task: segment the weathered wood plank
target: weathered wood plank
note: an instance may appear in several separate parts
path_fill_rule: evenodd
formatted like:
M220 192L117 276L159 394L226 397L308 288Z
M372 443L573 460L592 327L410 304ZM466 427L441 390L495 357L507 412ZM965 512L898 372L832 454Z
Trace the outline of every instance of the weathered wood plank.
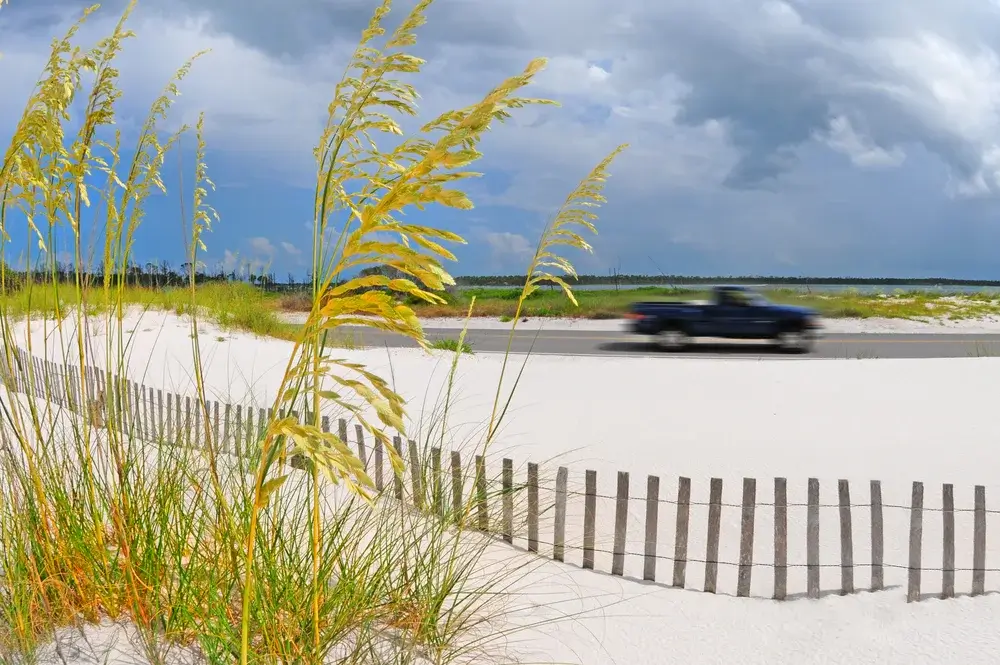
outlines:
M715 593L717 588L721 519L721 509L723 486L723 481L719 478L712 478L710 488L706 557L704 591L708 593Z
M743 491L741 513L741 536L739 558L737 593L737 597L748 597L750 593L753 561L753 551L755 530L756 482L755 478L743 478Z
M612 575L620 576L624 574L625 547L627 533L629 490L629 476L628 472L619 471L617 477L616 507L615 518L612 563Z
M788 517L787 494L787 478L777 477L774 480L774 590L773 599L778 600L785 600L787 595L787 581L788 569L787 565L788 545Z
M914 480L912 487L909 545L909 557L907 595L907 602L914 602L920 599L922 563L923 498L924 492L923 483Z
M647 581L655 581L656 575L658 527L659 487L660 481L658 476L648 475L647 480L644 555L643 579Z

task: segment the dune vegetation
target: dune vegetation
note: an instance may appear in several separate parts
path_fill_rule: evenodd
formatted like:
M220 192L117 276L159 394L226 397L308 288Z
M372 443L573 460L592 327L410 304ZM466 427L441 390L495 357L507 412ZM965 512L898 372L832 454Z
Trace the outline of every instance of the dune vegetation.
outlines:
M212 208L203 116L194 126L166 133L163 122L198 54L169 81L135 136L114 126L121 91L115 61L134 36L126 26L136 3L131 1L112 33L91 47L78 46L74 39L93 7L63 36L54 40L50 57L0 163L0 224L6 247L16 224L25 230L52 278L14 284L0 275L0 321L5 367L12 368L32 326L46 324L65 332L65 347L26 350L81 366L127 367L127 341L141 332L126 329L122 321L131 306L162 307L185 315L191 327L191 365L208 445L193 451L174 441L138 437L116 400L114 378L101 387L102 398L80 413L64 413L49 399L28 399L3 372L0 424L0 660L29 663L62 627L122 620L135 628L150 663L164 662L171 647L190 649L211 663L323 663L489 662L493 603L507 588L509 571L484 572L480 559L488 541L466 529L466 514L413 514L379 493L346 442L321 427L321 414L346 414L386 450L397 475L407 466L391 445L393 434L426 440L430 432L409 432L405 403L386 380L359 365L324 354L328 339L349 323L394 331L428 348L413 302L442 307L444 289L455 282L444 267L463 238L451 231L401 219L403 210L437 205L460 209L473 207L459 187L478 158L481 136L522 107L552 102L519 96L546 63L538 59L486 92L479 103L428 120L416 135L403 138L398 118L416 115L414 79L425 63L409 53L431 0L423 0L389 32L385 27L392 0L379 5L332 97L327 124L317 140L311 284L307 323L283 330L267 298L250 286L198 285L192 268L188 287L163 291L128 286L127 271L145 223L144 204L153 191L164 190L162 173L167 156L183 135L192 135L197 147L187 200L187 265L196 267L222 217ZM280 388L269 405L275 414L246 456L231 456L212 441L198 330L207 317L238 328L290 338L292 345ZM574 294L558 275L574 272L562 249L586 250L607 171L619 147L589 173L553 218L540 239L517 303L527 303L542 283L554 283L571 303ZM57 227L73 238L74 279L57 279L51 248ZM485 455L503 419L509 395L498 386L492 417L476 447ZM87 280L84 229L97 228L103 280ZM392 266L405 278L368 275L344 281L342 276L370 263ZM100 319L109 333L99 351L81 334L90 319ZM66 390L87 394L71 375ZM455 344L455 363L466 345L461 338ZM442 441L448 427L434 422Z

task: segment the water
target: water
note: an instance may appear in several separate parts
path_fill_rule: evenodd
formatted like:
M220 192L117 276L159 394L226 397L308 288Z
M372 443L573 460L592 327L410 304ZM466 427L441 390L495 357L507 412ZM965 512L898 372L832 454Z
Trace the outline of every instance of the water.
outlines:
M748 288L758 290L788 289L805 292L841 292L853 290L862 293L885 293L890 294L896 291L916 291L932 293L981 293L1000 294L1000 286L950 285L916 284L896 283L851 285L847 284L755 284L743 285ZM702 291L718 286L728 286L734 283L721 282L717 283L667 285L663 284L621 284L619 290L630 290L642 288L665 288L672 287L683 290ZM573 290L586 291L594 291L615 290L615 284L589 284L587 285L573 285ZM459 289L506 288L520 288L515 286L487 286L483 285L471 286L462 285Z

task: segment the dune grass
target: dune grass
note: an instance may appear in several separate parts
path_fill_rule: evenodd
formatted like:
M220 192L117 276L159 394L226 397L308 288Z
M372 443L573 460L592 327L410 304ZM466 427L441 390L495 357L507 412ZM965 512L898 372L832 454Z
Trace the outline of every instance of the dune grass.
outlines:
M39 382L28 365L35 396L27 398L9 370L1 373L0 436L0 660L30 663L61 629L112 619L133 625L150 664L165 662L171 650L189 650L210 663L410 663L491 662L498 606L517 574L483 561L489 541L470 530L474 491L459 511L409 510L376 487L346 440L322 428L322 416L347 416L384 449L398 479L407 465L392 445L395 434L426 443L409 463L430 491L426 444L448 447L448 405L465 334L457 341L444 405L411 433L412 416L390 382L349 361L327 354L344 325L358 324L402 334L429 348L411 302L443 306L445 287L454 283L442 263L455 258L445 245L464 242L458 234L398 219L404 208L437 204L466 210L472 203L456 188L480 155L476 147L484 133L522 106L549 102L516 96L545 65L538 59L488 92L479 103L441 115L388 151L378 148L373 138L403 135L394 117L415 114L415 89L399 80L419 73L423 62L408 53L430 1L421 1L390 35L381 25L392 3L385 0L376 11L337 90L317 150L311 294L306 325L284 329L274 315L273 301L247 285L197 285L192 271L188 288L160 291L127 287L127 271L148 194L162 187L161 168L180 135L192 132L197 145L192 190L183 194L189 232L188 264L195 267L220 216L211 208L203 120L168 135L160 125L197 55L169 82L128 150L113 126L120 91L114 61L132 35L125 26L136 2L129 4L112 34L88 49L76 48L75 34L92 9L63 37L54 40L52 54L0 164L0 232L21 223L48 263L57 226L70 230L76 273L71 283L8 284L0 275L0 325L5 369L15 367L17 347L55 362L102 368L98 382L80 374L64 375L62 386ZM131 307L156 307L189 315L194 402L204 446L185 448L180 438L138 432L123 395L129 368L126 315ZM290 337L293 346L271 409L272 415L239 455L230 455L209 426L208 379L202 369L199 327L205 319L255 333ZM579 231L594 231L592 207L602 202L601 188L615 151L587 176L545 228L518 302L524 305L542 282L560 283L551 266L572 275L572 266L555 251L562 246L590 250ZM86 282L83 228L102 228L103 283ZM499 383L491 420L472 449L484 457L504 418L512 392ZM391 265L408 278L361 277L343 283L340 276L367 264ZM39 317L57 332L42 349L30 342ZM107 333L98 350L85 332L96 319ZM55 393L80 395L75 411L63 409ZM477 488L483 477L478 466L462 470Z

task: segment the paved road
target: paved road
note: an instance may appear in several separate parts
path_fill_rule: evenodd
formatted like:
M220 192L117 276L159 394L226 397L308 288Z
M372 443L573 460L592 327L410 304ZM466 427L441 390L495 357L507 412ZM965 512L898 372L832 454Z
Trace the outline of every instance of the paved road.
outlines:
M734 342L712 343L706 340L698 343L692 349L678 353L660 351L642 338L622 332L603 332L552 330L548 331L518 330L511 351L521 353L594 356L718 357L879 358L920 358L1000 356L1000 334L830 334L818 342L813 352L805 356L787 354L777 350L766 341L746 343ZM412 341L400 336L364 328L341 332L353 344L366 347L416 347ZM475 352L502 352L506 349L509 332L504 330L469 330L465 339ZM459 329L426 329L429 340L458 339Z

